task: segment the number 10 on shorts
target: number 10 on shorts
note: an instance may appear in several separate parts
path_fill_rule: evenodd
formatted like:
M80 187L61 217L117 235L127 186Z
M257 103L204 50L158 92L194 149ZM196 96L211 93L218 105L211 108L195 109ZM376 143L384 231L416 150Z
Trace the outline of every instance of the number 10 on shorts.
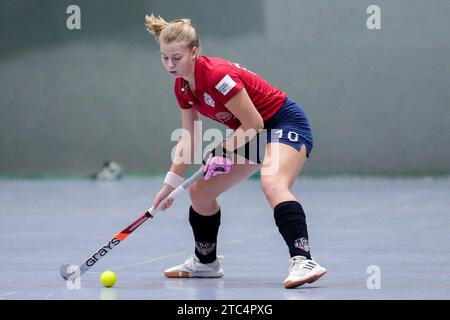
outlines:
M292 142L298 142L299 138L299 134L293 131L288 131L287 136L288 139ZM275 134L279 135L278 136L278 139L281 139L283 136L283 130L281 129L277 129L279 130L274 130Z

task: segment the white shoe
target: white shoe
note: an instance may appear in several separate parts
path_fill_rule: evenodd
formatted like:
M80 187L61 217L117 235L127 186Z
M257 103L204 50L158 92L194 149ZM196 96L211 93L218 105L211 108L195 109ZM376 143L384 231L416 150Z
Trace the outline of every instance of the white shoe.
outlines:
M291 264L289 269L289 273L288 277L284 280L284 284L285 288L294 288L298 286L302 285L306 283L311 283L317 280L321 277L326 274L327 270L323 267L319 265L316 261L307 258L303 256L295 256L291 258Z
M220 260L223 259L223 256L218 256L214 262L206 264L201 263L195 254L187 258L185 262L181 265L175 266L164 271L164 275L169 278L213 278L222 277L224 274L224 272L220 265Z

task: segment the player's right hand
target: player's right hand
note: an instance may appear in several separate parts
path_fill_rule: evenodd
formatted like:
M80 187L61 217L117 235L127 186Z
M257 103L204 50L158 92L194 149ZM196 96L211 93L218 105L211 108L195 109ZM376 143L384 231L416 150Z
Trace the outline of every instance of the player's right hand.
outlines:
M157 194L152 204L152 209L156 208L161 205L161 210L164 211L169 208L172 204L173 203L173 199L168 197L165 201L164 198L171 193L174 189L173 187L167 184L163 184L163 186L159 192ZM164 200L162 203L160 201Z
M214 156L210 153L206 161L205 160L204 171L204 180L208 180L212 177L220 174L229 173L233 165L232 161L228 158L226 154L221 155L217 156Z

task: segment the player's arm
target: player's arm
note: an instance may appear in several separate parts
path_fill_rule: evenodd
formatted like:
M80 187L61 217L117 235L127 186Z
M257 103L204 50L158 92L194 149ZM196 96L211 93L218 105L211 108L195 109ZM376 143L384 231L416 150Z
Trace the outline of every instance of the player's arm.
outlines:
M162 188L157 194L152 203L152 208L159 207L160 203L170 192L174 190L176 186L182 183L182 180L192 161L192 159L196 146L195 137L201 136L198 133L194 135L195 128L194 123L198 118L198 114L196 110L192 108L188 109L181 109L182 133L178 143L177 143L173 158L171 167L165 178ZM168 198L161 205L161 210L165 210L170 207L174 199ZM189 151L191 151L191 157L182 156Z
M235 130L233 134L226 139L223 143L223 147L228 151L233 151L239 148L255 137L258 132L264 128L264 123L263 119L251 100L245 88L243 88L233 96L225 105L228 110L240 121L241 125Z
M184 176L189 167L193 162L196 149L197 149L198 143L194 138L199 137L201 133L195 131L195 123L198 119L198 112L193 108L188 109L181 109L181 114L182 130L180 138L176 146L172 161L172 164L170 168L170 171L182 177Z

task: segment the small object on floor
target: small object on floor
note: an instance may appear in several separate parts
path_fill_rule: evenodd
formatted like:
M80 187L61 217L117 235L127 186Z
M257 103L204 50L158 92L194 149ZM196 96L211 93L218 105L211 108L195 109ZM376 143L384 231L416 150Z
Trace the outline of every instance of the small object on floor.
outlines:
M122 176L122 169L120 165L116 162L112 161L106 161L103 166L98 172L93 174L92 178L96 180L117 180L121 178Z
M105 287L113 287L117 280L116 274L112 271L105 271L101 274L100 278L102 283Z

